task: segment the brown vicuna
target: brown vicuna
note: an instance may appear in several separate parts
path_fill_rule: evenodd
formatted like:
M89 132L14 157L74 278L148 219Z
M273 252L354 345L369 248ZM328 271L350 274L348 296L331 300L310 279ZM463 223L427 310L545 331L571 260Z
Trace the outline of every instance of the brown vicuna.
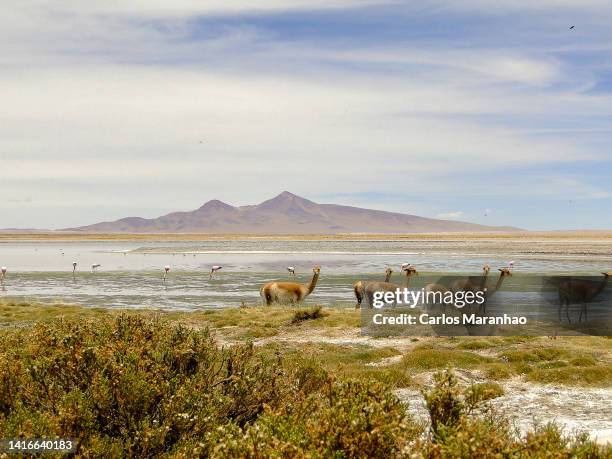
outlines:
M490 268L488 264L483 265L483 272L482 276L471 276L466 279L457 280L453 284L451 290L455 292L460 291L476 291L480 290L484 287L483 280L486 282L486 278L489 274Z
M580 304L580 313L578 322L581 322L583 313L587 321L587 305L595 299L605 288L609 279L612 275L612 272L602 272L603 278L599 283L583 279L568 279L561 282L558 289L559 297L559 306L558 313L560 322L562 321L561 314L564 305L568 322L571 323L569 312L569 306L572 304Z
M455 281L450 289L444 285L437 283L428 284L424 289L426 293L437 293L439 298L442 299L448 292L469 291L481 291L485 289L486 285L487 277L490 271L490 266L486 263L483 267L483 272L481 276L471 276L468 278ZM445 311L446 303L441 301L440 306L442 311Z
M356 299L355 309L359 309L363 300L365 291L365 287L370 281L358 281L354 284L353 288ZM393 271L390 267L385 270L385 278L384 282L387 283L389 282Z
M260 290L260 295L263 301L264 305L270 305L274 303L287 304L293 304L302 302L305 298L313 292L316 286L320 273L320 267L316 265L313 269L313 276L310 283L306 285L295 282L271 282L264 285Z
M367 298L369 308L373 307L373 298L375 292L394 292L397 290L402 288L402 286L398 284L387 282L368 282L364 288L364 298ZM409 285L410 279L412 275L418 274L415 267L412 265L410 265L404 269L405 276L405 283L403 287L407 288Z

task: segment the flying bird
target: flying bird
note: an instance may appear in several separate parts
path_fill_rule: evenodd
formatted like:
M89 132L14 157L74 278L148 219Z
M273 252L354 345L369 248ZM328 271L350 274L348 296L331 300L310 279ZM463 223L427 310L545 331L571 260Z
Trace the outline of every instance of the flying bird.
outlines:
M214 273L219 270L222 269L222 266L215 265L213 266L212 266L210 274L210 279L212 279Z
M295 268L293 266L289 266L286 268L288 272L294 276L295 276Z
M568 28L571 30L572 30L576 27L573 25Z

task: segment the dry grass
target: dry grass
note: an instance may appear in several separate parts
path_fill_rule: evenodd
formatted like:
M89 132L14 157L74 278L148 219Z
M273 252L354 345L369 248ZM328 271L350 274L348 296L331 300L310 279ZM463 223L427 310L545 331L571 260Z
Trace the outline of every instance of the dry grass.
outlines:
M261 346L289 352L296 358L306 357L316 359L331 373L382 381L396 387L410 386L416 375L446 368L479 370L486 378L497 380L520 376L527 381L579 386L612 387L612 339L605 337L564 337L553 340L542 337L524 337L432 338L416 343L409 338L398 338L369 340L359 337L360 313L352 309L326 308L324 318L294 322L295 314L311 311L305 308L275 306L271 307L247 307L201 310L190 312L169 312L150 310L133 310L126 313L184 325L195 330L211 328L220 341L227 343L239 343L253 340ZM22 327L59 318L67 319L112 317L127 311L121 311L62 304L43 305L34 303L0 301L0 328ZM313 337L305 343L304 336ZM397 359L384 360L395 355Z

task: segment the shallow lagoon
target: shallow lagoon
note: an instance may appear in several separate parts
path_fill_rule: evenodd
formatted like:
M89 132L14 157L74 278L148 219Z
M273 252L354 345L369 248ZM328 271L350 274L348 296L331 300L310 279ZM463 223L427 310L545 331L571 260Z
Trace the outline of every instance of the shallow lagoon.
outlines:
M440 238L435 240L328 240L306 241L250 239L188 242L0 242L0 264L9 268L0 297L19 298L47 302L62 301L94 306L131 307L148 307L178 309L236 306L243 302L251 304L259 301L259 287L266 281L292 279L285 268L295 265L298 281L309 282L312 265L322 265L322 274L317 288L308 301L344 305L353 304L352 285L356 279L382 279L385 267L392 266L398 273L401 263L414 263L421 272L478 274L483 263L487 262L493 267L506 265L509 260L515 261L515 271L523 273L574 273L595 274L612 269L612 240L556 240L533 241L482 239L461 240ZM213 280L209 280L210 266L215 264L224 266ZM163 279L163 265L171 265L171 270L165 283ZM102 264L96 273L90 272L93 263ZM72 261L78 262L76 275L72 274ZM394 281L400 282L399 274L395 274Z

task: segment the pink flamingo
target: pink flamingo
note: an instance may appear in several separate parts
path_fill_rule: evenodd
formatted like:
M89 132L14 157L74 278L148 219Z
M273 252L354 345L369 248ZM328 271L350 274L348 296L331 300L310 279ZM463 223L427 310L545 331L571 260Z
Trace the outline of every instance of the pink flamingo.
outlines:
M217 265L213 265L215 266L212 266L210 274L210 279L212 279L214 273L222 269L222 266Z

